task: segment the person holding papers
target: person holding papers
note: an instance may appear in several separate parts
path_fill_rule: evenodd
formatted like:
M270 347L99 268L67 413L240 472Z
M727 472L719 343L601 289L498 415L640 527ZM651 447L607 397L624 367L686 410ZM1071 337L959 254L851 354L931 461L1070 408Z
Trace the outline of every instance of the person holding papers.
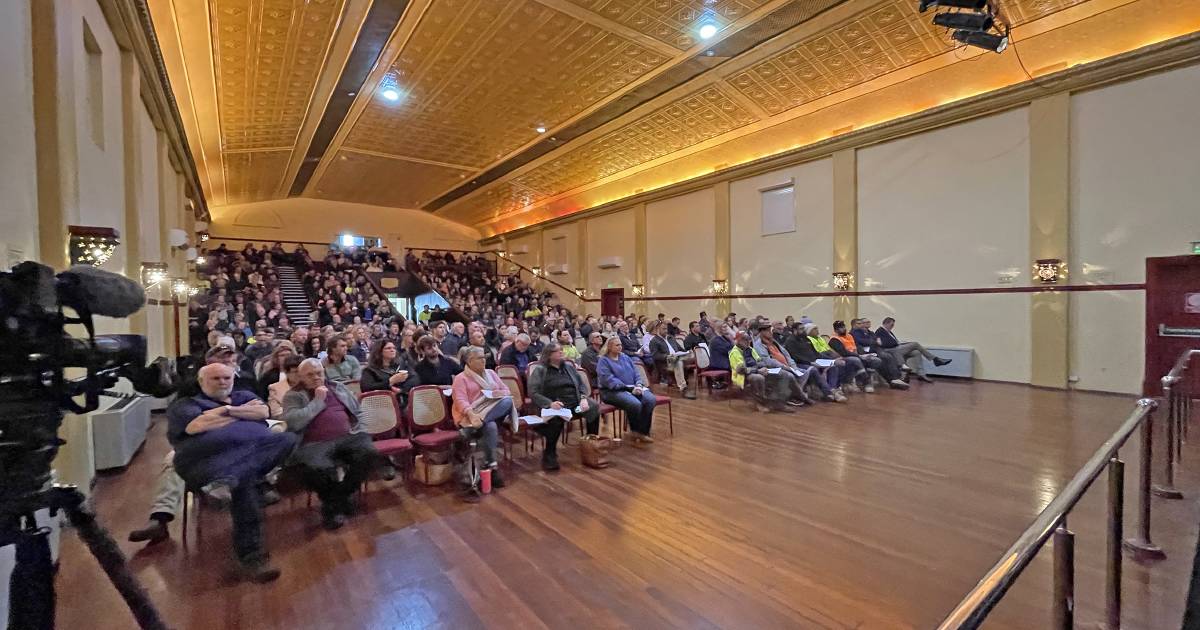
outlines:
M787 382L790 393L790 397L786 404L794 406L803 406L812 402L805 392L805 386L808 381L817 371L811 367L806 368L798 366L789 354L775 341L771 324L767 322L752 324L749 327L754 336L753 346L762 358L763 366L769 368L780 368L779 374L783 375Z
M539 360L528 376L529 399L539 408L546 422L533 428L547 440L541 464L544 470L551 471L560 469L557 459L557 445L565 422L576 417L582 418L588 435L598 435L600 422L599 408L588 399L588 394L573 362L566 360L563 346L552 342L544 347Z
M815 383L822 392L822 399L827 402L838 402L839 392L832 386L826 376L834 362L824 356L814 348L813 342L805 332L804 328L812 324L796 323L793 328L793 333L786 340L784 346L790 357L799 367L810 371L811 382ZM838 376L839 372L833 370L833 375ZM842 401L846 399L841 395ZM818 367L818 362L823 363Z
M462 429L479 432L483 435L484 467L491 468L492 487L503 487L495 454L499 439L499 428L497 423L509 418L515 423L515 409L510 390L494 371L486 368L486 355L484 349L470 345L465 352L465 369L454 377L452 387L452 414L456 425Z
M622 409L626 415L631 432L628 438L633 446L641 448L654 442L650 435L656 400L649 387L635 367L630 356L624 353L621 339L617 336L608 338L604 353L597 362L597 371L602 401Z
M688 368L695 365L695 358L690 352L683 349L679 344L667 334L667 325L663 322L650 322L650 331L653 336L650 340L648 347L655 364L660 370L668 369L673 370L679 391L686 399L696 399L696 394L688 388L686 373Z

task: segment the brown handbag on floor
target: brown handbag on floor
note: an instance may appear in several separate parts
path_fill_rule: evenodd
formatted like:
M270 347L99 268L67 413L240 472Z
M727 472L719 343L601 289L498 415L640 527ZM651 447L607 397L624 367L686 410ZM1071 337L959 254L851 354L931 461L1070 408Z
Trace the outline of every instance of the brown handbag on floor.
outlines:
M612 442L610 438L597 436L588 436L581 441L580 449L581 458L584 465L593 468L607 468L610 464L608 457L612 447Z

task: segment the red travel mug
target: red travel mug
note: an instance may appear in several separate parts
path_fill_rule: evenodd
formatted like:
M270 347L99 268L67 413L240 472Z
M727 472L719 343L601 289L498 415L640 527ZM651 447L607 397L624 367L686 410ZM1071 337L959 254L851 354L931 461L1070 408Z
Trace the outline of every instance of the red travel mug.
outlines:
M484 494L489 494L492 490L492 485L491 468L480 471L480 491Z

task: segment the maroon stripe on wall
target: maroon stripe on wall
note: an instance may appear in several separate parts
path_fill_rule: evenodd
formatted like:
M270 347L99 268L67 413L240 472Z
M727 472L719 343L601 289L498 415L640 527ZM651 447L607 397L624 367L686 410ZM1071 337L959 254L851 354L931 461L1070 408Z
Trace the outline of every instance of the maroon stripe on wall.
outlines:
M688 295L670 296L624 297L625 301L654 301L728 299L769 299L821 297L932 295L994 294L1062 292L1122 291L1144 290L1145 284L1068 285L1013 287L960 288L865 291L838 291L783 293L712 295ZM600 301L591 298L586 301Z

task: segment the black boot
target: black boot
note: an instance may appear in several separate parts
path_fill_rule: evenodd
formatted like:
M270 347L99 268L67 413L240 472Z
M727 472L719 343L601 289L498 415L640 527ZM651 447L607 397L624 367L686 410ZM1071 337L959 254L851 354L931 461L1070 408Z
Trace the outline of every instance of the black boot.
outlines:
M149 544L154 544L166 540L170 536L167 524L171 518L164 518L165 515L154 514L150 518L146 527L131 532L128 537L129 542L141 542L145 541Z
M560 466L557 459L557 454L556 450L548 450L544 451L541 464L544 471L556 471L560 469Z
M938 357L935 357L933 360L934 365L939 367L951 363L953 359L946 359Z

